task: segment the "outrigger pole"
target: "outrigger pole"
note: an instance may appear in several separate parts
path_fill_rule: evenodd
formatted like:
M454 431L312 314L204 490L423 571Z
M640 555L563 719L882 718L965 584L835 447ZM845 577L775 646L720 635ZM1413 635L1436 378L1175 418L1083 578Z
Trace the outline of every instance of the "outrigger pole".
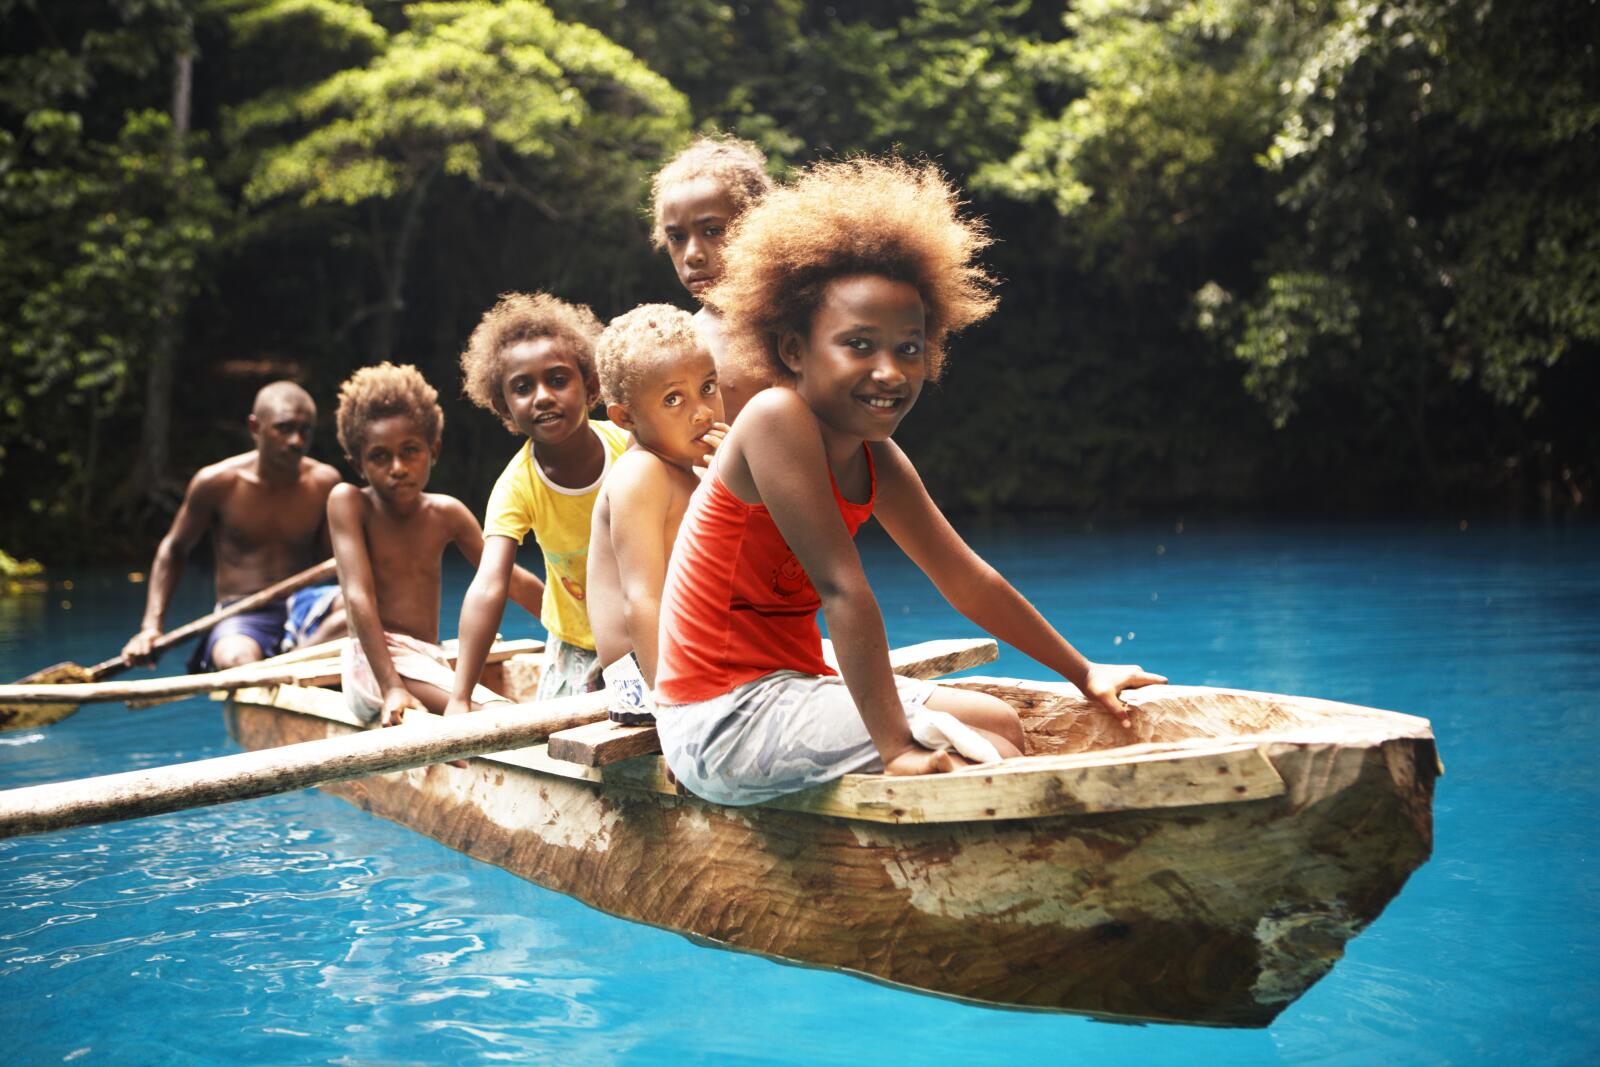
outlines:
M492 707L469 714L445 717L414 712L401 726L186 763L0 792L0 837L21 836L98 823L117 821L266 796L542 743L551 733L605 719L610 694L602 690L533 704Z

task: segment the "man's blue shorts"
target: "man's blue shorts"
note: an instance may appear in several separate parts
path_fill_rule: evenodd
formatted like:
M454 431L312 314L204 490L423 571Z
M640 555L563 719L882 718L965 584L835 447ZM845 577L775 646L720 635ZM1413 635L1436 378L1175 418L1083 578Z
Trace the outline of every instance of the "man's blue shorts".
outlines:
M329 612L340 588L335 584L310 587L293 594L287 599L275 601L256 609L223 620L206 633L197 646L188 663L190 672L208 672L216 669L211 660L212 649L220 638L239 633L254 640L266 658L293 646L311 633ZM218 603L219 610L232 600Z

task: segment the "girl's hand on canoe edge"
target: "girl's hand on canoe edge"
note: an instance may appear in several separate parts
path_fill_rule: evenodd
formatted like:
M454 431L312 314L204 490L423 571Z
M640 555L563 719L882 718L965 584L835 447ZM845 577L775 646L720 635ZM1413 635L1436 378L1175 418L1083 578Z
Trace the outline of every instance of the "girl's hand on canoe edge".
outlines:
M1119 698L1122 690L1156 684L1166 684L1168 679L1164 676L1146 671L1141 666L1092 663L1089 668L1083 688L1085 694L1119 719L1124 727L1132 729L1131 708Z

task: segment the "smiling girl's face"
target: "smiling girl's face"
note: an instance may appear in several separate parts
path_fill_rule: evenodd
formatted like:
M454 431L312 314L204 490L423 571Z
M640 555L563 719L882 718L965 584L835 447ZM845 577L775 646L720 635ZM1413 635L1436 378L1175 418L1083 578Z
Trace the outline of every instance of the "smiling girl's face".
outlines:
M825 425L841 435L873 441L887 440L913 405L926 377L925 309L919 291L908 283L874 274L837 277L828 284L807 333L787 333L780 341L780 358L796 376L795 388Z
M597 399L570 347L557 338L542 337L513 344L501 356L501 391L509 415L517 430L539 444L557 444L587 425L588 413Z

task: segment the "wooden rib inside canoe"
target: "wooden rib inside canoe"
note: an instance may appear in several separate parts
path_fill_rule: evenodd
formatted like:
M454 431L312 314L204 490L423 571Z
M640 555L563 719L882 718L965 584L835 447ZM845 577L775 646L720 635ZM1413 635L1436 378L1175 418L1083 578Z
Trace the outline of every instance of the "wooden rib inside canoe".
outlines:
M555 758L561 746L540 744L475 759L465 768L432 766L339 783L328 790L378 815L608 912L719 944L962 999L1119 1019L1263 1027L1335 964L1348 941L1373 920L1431 851L1431 797L1439 766L1429 725L1424 719L1317 699L1168 685L1133 693L1136 729L1129 731L1065 684L964 678L948 683L994 693L1019 709L1031 755L951 775L904 779L862 774L753 808L724 808L683 793L653 750L612 759L604 755L621 729L596 725L580 762ZM344 734L354 729L338 692L280 684L236 692L226 714L232 734L252 750ZM485 684L514 698L526 697L538 680L534 657L514 657L485 671Z

